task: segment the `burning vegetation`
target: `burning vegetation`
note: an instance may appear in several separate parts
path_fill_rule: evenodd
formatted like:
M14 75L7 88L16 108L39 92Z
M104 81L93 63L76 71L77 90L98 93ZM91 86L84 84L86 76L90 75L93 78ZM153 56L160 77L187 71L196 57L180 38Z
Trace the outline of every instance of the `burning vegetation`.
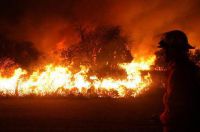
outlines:
M118 0L113 1L104 0L98 1L84 0L64 0L56 1L44 0L40 1L34 0L21 0L19 1L13 0L11 1L1 1L0 8L0 90L1 95L17 95L21 96L32 95L61 95L65 96L72 95L97 96L99 97L106 96L117 97L136 96L148 89L152 81L152 75L158 71L162 72L166 70L166 65L161 51L156 53L156 58L152 55L156 48L156 36L168 30L177 29L185 31L189 36L191 43L198 48L199 44L199 30L198 26L199 20L199 1L195 0L191 2L177 0L149 2L145 1L129 0L124 1ZM195 53L191 53L191 57L199 66L199 51L195 51ZM155 72L151 71L151 76L146 72L141 72L144 70L149 70L155 59ZM88 27L81 25L89 25ZM188 20L186 24L185 20Z
M26 96L30 95L41 96L53 95L66 96L76 96L99 97L111 97L115 98L122 97L134 97L147 90L152 82L150 74L142 75L141 70L150 70L150 66L153 64L155 57L153 56L145 59L137 60L133 58L129 49L129 43L127 37L121 35L121 28L118 26L102 26L90 29L80 27L78 29L80 36L80 41L76 44L68 48L59 49L59 53L57 50L55 53L60 55L62 61L58 63L51 63L43 65L38 65L38 67L31 70L27 70L28 64L39 58L39 52L33 48L31 43L24 42L19 44L17 43L10 43L10 41L1 38L1 44L0 51L1 49L0 86L0 94L3 96Z
M121 35L121 30L119 26L103 26L92 29L89 29L81 27L77 28L81 38L79 43L70 47L67 49L62 51L62 57L65 58L63 62L67 62L74 67L78 67L81 65L86 65L90 67L90 71L91 73L95 73L97 76L101 78L106 76L110 77L110 76L118 78L124 76L122 75L127 75L125 71L120 68L119 69L119 64L122 63L130 63L133 59L133 58L130 51L128 47L128 39L124 36Z

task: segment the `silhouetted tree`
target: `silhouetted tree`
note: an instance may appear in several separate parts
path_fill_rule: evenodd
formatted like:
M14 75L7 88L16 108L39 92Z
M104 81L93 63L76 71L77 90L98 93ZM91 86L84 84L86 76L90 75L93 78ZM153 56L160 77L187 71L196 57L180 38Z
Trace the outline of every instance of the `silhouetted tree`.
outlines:
M81 64L85 65L89 65L92 69L98 71L96 70L104 69L106 66L106 69L110 69L117 68L119 63L126 63L131 62L133 58L129 50L128 49L128 41L127 37L122 36L121 33L121 28L118 26L101 26L90 30L83 28L79 27L78 30L80 34L81 39L79 43L70 47L62 52L62 56L66 58L67 61L71 62L75 65L79 66Z
M3 62L3 60L8 60L4 58L7 58L12 60L23 67L25 67L29 66L30 63L38 59L39 55L39 53L33 45L33 43L28 41L26 41L20 42L8 39L6 37L2 36L0 36L0 58Z

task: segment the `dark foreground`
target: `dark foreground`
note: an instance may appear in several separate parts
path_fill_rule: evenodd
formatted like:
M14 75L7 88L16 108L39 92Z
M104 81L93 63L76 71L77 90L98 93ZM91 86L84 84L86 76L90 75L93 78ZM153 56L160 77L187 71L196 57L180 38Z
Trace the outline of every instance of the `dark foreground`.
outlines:
M160 113L161 109L161 94L155 93L146 96L134 99L133 98L121 99L97 98L88 99L84 98L0 98L0 132L7 131L68 131L74 132L75 131L106 131L113 132L111 131L152 132L160 132L162 128L159 123L151 119L152 115Z

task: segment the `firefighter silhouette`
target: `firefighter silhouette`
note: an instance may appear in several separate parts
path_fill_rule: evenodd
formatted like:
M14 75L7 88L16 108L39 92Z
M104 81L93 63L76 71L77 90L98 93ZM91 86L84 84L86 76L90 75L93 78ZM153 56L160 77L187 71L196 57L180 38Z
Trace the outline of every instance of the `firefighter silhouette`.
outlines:
M199 82L199 67L194 64L189 58L188 54L190 49L195 49L188 42L187 37L185 33L179 30L173 30L163 34L158 47L163 49L165 54L165 58L168 65L167 76L164 97L163 95L163 100L164 110L160 116L160 119L164 126L164 132L175 132L192 131L195 126L195 120L198 110L197 111L198 103L198 99L197 99L199 92L200 85Z

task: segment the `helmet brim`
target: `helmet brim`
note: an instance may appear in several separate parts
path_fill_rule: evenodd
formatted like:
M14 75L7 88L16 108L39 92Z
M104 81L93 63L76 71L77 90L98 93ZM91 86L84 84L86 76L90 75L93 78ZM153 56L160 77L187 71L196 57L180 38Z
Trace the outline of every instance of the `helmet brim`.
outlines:
M157 47L158 48L168 48L168 46L164 44L160 43L159 44ZM186 49L194 49L196 48L191 45L187 43L185 46Z
M187 44L187 48L190 49L195 49L195 47L191 46L193 45Z

